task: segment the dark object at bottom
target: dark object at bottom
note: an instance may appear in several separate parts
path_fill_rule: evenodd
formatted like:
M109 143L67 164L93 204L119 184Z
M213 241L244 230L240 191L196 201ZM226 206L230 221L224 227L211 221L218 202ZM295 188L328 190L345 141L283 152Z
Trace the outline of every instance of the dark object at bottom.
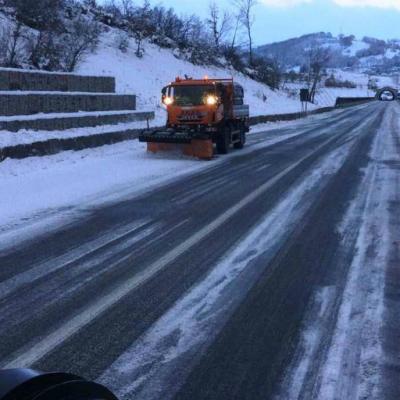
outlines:
M84 380L83 378L71 374L63 373L43 373L28 369L10 369L10 370L0 370L0 400L118 400L109 390L98 384Z

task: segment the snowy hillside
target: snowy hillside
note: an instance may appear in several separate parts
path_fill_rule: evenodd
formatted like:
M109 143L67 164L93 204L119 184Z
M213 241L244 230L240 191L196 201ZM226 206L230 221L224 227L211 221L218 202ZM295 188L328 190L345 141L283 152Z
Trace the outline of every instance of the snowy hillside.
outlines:
M343 35L336 37L329 33L321 32L266 45L258 47L257 52L259 56L270 58L277 58L287 68L299 68L307 64L307 50L316 46L322 47L330 49L330 57L329 66L332 68L350 68L354 70L371 73L395 73L400 71L400 40L390 40L386 41L373 38L365 37L361 39L357 38L352 35L346 36Z
M86 75L99 75L116 76L117 92L122 93L133 93L137 95L139 109L156 111L155 125L165 124L165 111L160 102L162 88L177 77L187 75L197 79L206 76L218 78L226 78L233 77L245 87L246 101L251 107L251 115L259 115L295 112L300 111L300 103L298 98L293 98L283 91L273 91L265 84L256 81L230 67L219 67L207 65L196 65L186 60L177 50L161 47L146 38L143 43L143 57L136 56L137 45L135 40L119 29L103 25L98 46L94 53L86 54L82 61L74 72ZM2 14L0 9L0 23L2 27L14 28L15 24L7 14ZM23 68L33 68L29 63L29 57L23 54L20 63ZM119 47L122 36L128 44L122 52ZM25 28L29 36L36 35L35 29ZM22 54L27 43L21 42L20 46ZM229 65L225 60L221 58L221 64Z
M227 78L232 76L245 87L246 101L251 105L251 115L259 115L292 112L300 111L300 104L298 99L289 98L285 92L273 91L267 86L255 81L232 69L225 69L216 67L195 65L187 61L177 58L172 50L161 48L154 44L146 43L144 57L138 58L135 54L135 46L132 40L126 53L119 50L116 44L119 32L114 29L102 35L101 43L96 53L88 56L77 72L89 75L111 75L117 78L117 91L124 93L135 93L138 97L138 104L141 109L156 109L156 123L164 123L165 117L165 111L160 102L162 88L177 77L186 75L196 78L200 78L206 76L220 78Z
M331 68L327 70L327 75L322 78L318 88L315 100L315 106L320 107L329 106L335 103L337 97L372 97L377 93L368 86L372 79L378 88L381 88L386 86L397 87L399 83L397 77L398 76L382 75L369 75L364 73ZM329 76L332 75L338 80L343 82L348 81L354 84L354 88L325 87L325 83L326 76ZM287 82L283 85L283 89L290 93L295 97L301 88L305 86L305 82Z
M245 101L250 104L251 116L290 113L300 111L299 89L305 86L305 82L300 82L296 84L281 84L279 90L273 90L265 84L254 80L248 76L230 67L228 62L222 57L218 60L220 67L198 63L194 64L188 61L176 47L171 48L161 47L155 43L154 39L143 39L141 57L137 55L137 44L134 38L130 38L127 33L118 28L101 23L101 33L99 37L99 42L94 52L87 52L75 72L87 75L110 75L116 77L118 93L133 93L138 96L138 110L155 110L156 117L153 125L157 126L165 124L166 114L160 100L160 93L162 88L177 77L186 75L195 78L207 77L224 78L232 77L245 88ZM334 105L338 96L356 97L375 94L368 91L368 76L360 75L360 82L354 89L344 89L324 88L322 84L316 95L316 104L310 104L309 109ZM291 56L295 63L300 63L302 53L316 37L325 45L339 50L338 39L326 34L307 36L285 42L286 49L290 49L296 44L296 51L292 51ZM24 37L35 35L39 33L35 29L25 27L24 33L19 44L19 50L20 54L19 65L24 68L32 68L27 52L28 44L24 42ZM350 56L366 50L366 44L353 40L345 50ZM0 12L0 21L3 26L15 27L15 23L11 16ZM120 45L122 36L126 42L122 50ZM280 44L274 44L271 48L279 49ZM303 47L299 50L299 39Z

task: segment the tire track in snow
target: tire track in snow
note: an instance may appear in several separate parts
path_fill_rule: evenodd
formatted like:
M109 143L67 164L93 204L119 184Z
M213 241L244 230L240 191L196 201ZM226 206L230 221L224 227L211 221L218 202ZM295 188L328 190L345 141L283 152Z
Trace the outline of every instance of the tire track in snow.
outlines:
M395 146L390 140L389 132L393 132L393 124L389 124L393 116L393 108L389 108L385 113L382 123L378 129L371 150L369 163L364 170L364 177L340 227L343 254L353 254L344 289L339 285L323 288L315 294L314 309L311 309L305 323L302 342L298 350L299 354L284 381L282 393L278 398L331 400L338 399L365 399L380 400L392 397L383 396L382 373L383 358L382 345L382 328L384 324L384 297L386 268L393 240L390 236L390 201L396 197L395 173L386 165L387 161L393 159ZM336 258L339 264L346 261L349 256Z
M355 200L356 208L367 187L367 199L364 209L360 231L356 246L356 253L350 268L347 284L343 295L333 339L322 374L316 398L329 400L338 398L349 399L359 399L382 400L382 362L383 358L381 330L383 326L385 275L390 253L390 226L389 203L397 195L393 191L393 172L383 164L387 157L390 126L389 121L392 113L388 110L376 137L371 153L371 160L365 171L365 178L360 187L361 192ZM344 225L352 224L352 211L344 220Z
M184 385L174 399L258 399L271 398L292 354L293 349L298 341L300 323L304 316L305 306L309 301L314 289L326 276L335 262L338 235L333 228L341 218L353 193L353 184L359 180L358 169L365 161L381 117L381 107L365 120L368 124L363 131L359 132L358 138L339 171L330 178L325 189L310 206L309 210L287 242L279 250L276 256L226 324L221 332L191 372Z
M0 302L12 292L16 290L25 284L30 283L43 277L51 273L54 273L61 269L69 267L73 264L79 263L81 268L85 259L107 248L115 245L122 240L124 245L131 235L151 221L137 221L127 226L120 228L113 232L101 236L67 252L60 256L51 259L38 265L33 265L22 273L18 273L10 278L0 282ZM136 239L135 234L132 239Z

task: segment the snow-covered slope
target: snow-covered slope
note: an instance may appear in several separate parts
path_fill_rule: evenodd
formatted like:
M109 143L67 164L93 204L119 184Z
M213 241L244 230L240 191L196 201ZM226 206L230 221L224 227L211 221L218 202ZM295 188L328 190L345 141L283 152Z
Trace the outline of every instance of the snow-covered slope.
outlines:
M118 29L103 25L104 29L100 39L100 43L95 53L86 55L83 61L75 72L86 75L110 75L116 77L118 93L135 93L138 97L138 109L156 110L156 117L155 124L164 124L166 114L160 102L162 88L177 77L187 75L195 78L207 76L218 78L234 77L236 81L244 85L246 96L246 102L251 105L251 115L258 115L293 112L300 111L300 104L297 98L290 98L284 91L272 91L267 85L257 82L229 67L223 68L201 65L195 65L183 59L173 49L163 48L147 41L143 42L144 54L140 59L135 53L137 46L134 39L130 39L126 33ZM8 14L2 13L0 8L0 27L13 26L14 22ZM22 56L20 61L23 68L31 68L27 57ZM119 49L122 37L129 43L125 52ZM25 28L30 35L34 35L36 30ZM22 48L27 43L21 42Z
M378 88L381 88L386 86L395 87L395 88L399 86L397 76L383 75L370 75L359 72L351 71L347 71L340 69L327 69L327 76L324 76L318 88L315 100L315 106L319 107L332 106L338 97L375 97L376 91L371 89L369 86L370 81L374 81ZM326 77L332 75L339 81L348 81L354 84L355 88L345 88L325 87L324 84ZM306 85L305 82L286 82L283 87L294 96L296 96L299 90Z
M101 43L96 53L87 57L85 61L79 68L78 73L100 75L112 75L117 78L117 92L132 92L138 95L138 106L143 109L156 109L156 123L165 123L165 112L160 103L161 89L178 76L202 77L206 76L220 78L234 77L236 81L245 86L246 100L251 106L251 115L257 115L294 112L300 111L300 104L298 99L289 98L285 92L273 91L267 86L255 81L232 69L226 69L214 67L194 65L189 62L177 58L171 50L161 48L153 44L146 43L144 57L138 58L135 54L135 44L131 41L127 53L121 52L116 44L118 31L112 30L103 35ZM266 102L262 99L266 96Z
M260 46L256 50L259 56L265 57L276 58L289 69L298 68L307 64L307 50L316 46L330 49L330 56L329 67L334 68L350 68L354 70L371 73L398 73L400 70L400 40L392 40L386 41L368 37L360 39L353 36L343 36L336 37L329 33L320 32L299 37L280 42Z

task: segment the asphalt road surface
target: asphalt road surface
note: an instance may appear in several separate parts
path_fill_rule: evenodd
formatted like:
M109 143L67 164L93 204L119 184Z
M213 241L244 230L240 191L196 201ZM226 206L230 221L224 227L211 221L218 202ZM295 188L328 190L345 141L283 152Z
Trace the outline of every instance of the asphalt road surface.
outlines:
M92 209L85 217L53 232L14 245L0 255L0 366L69 371L105 383L123 399L227 400L306 399L400 399L400 107L399 103L375 102L314 118L297 125L250 135L247 148L210 164L207 168L158 187L139 196Z

